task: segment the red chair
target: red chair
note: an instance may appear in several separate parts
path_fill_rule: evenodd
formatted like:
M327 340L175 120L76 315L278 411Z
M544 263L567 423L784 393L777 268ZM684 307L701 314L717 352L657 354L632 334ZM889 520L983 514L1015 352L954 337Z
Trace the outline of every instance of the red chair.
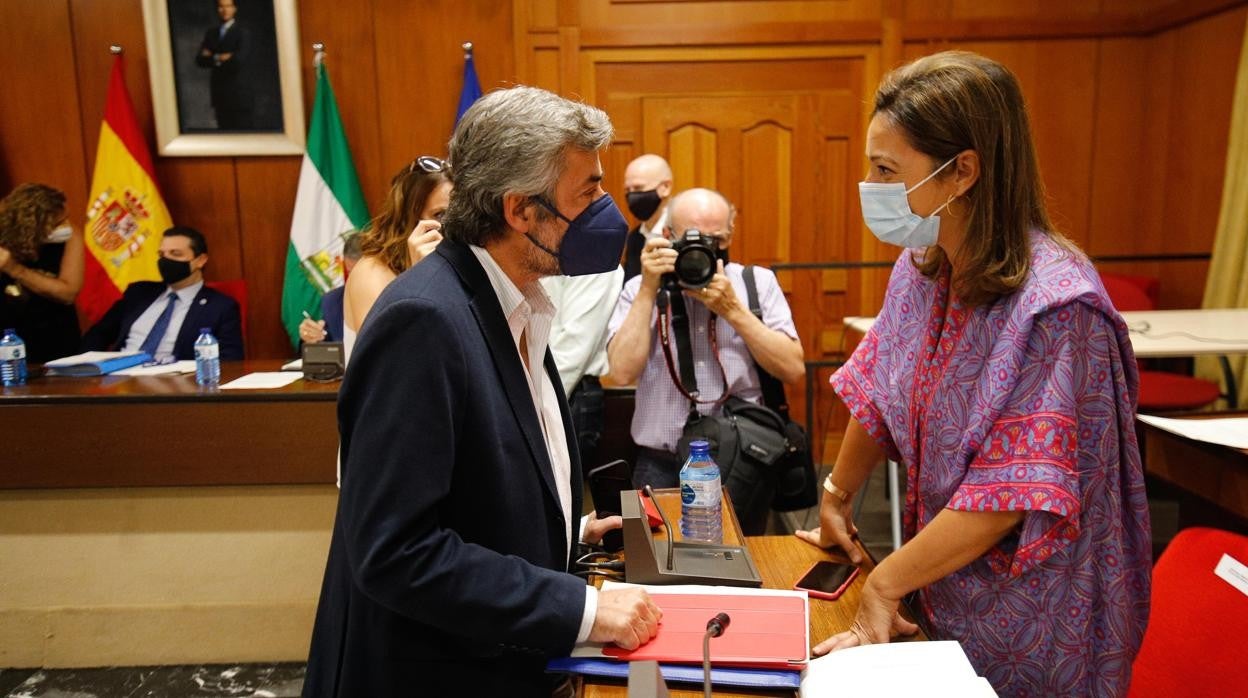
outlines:
M239 279L212 281L205 282L206 286L233 298L239 304L241 332L245 338L247 310L247 292L245 280Z
M1245 654L1241 631L1248 623L1248 595L1213 572L1224 554L1248 565L1248 537L1210 528L1189 528L1181 531L1169 544L1154 566L1150 618L1141 649L1134 661L1132 682L1128 694L1134 698L1244 695L1248 682L1248 658Z
M1200 378L1174 373L1144 369L1140 367L1139 411L1147 412L1183 410L1194 410L1211 404L1221 397L1221 389L1217 383ZM1156 281L1145 277L1133 277L1110 274L1101 274L1102 282L1116 309L1120 311L1131 311L1154 310L1156 305L1154 298L1150 298L1146 290L1148 284L1152 282L1155 293Z

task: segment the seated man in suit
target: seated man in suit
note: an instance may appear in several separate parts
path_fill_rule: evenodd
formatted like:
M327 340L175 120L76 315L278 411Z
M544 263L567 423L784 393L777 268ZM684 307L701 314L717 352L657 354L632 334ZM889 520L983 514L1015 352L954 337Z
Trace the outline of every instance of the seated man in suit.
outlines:
M202 328L208 327L219 342L221 360L241 360L243 356L240 310L235 300L204 285L202 271L208 260L206 240L198 230L184 226L175 226L165 231L159 249L158 268L163 282L136 282L129 285L122 296L96 324L87 331L83 343L86 350L144 351L157 360L194 360L194 343Z
M572 422L548 340L555 308L539 282L543 276L605 273L617 267L628 223L603 189L599 152L611 143L612 127L604 112L539 89L521 86L492 92L476 101L459 122L450 144L452 191L436 251L395 279L382 292L361 329L340 392L341 490L303 688L305 698L469 695L550 698L563 678L544 673L547 658L567 655L577 640L612 643L631 649L653 638L661 613L642 589L598 591L570 572L579 540L596 542L614 521L590 519L581 532L581 467Z

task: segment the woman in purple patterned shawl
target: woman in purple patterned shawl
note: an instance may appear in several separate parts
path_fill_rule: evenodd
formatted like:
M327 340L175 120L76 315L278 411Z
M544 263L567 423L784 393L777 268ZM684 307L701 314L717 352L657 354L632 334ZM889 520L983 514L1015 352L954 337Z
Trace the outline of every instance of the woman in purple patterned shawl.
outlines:
M1126 329L1085 255L1050 226L1021 90L1014 76L1000 64L970 53L946 52L918 60L887 75L877 92L866 142L871 175L859 186L865 222L881 240L908 248L895 263L880 316L848 362L831 382L853 415L821 503L821 528L797 534L818 546L840 545L857 558L850 503L877 463L887 457L906 464L905 545L885 559L868 578L853 628L817 645L815 654L915 632L916 627L898 616L899 600L916 590L919 610L936 638L959 640L976 669L1003 695L1117 695L1125 693L1147 620L1150 588L1150 533L1141 466L1133 424L1138 379Z

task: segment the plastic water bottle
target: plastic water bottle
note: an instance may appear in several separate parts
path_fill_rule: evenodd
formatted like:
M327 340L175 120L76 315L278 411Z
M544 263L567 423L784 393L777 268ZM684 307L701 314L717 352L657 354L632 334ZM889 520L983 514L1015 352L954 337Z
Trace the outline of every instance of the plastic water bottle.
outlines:
M4 330L3 335L0 339L0 376L4 387L25 385L27 380L26 349L24 342L16 333L14 329L10 328Z
M220 379L220 369L219 346L217 339L211 333L210 328L201 328L201 332L194 344L194 348L196 367L196 382L202 386L214 386L218 384Z
M698 440L690 443L691 454L679 474L682 506L681 530L684 540L722 544L722 494L720 470L717 464L711 459L708 441Z

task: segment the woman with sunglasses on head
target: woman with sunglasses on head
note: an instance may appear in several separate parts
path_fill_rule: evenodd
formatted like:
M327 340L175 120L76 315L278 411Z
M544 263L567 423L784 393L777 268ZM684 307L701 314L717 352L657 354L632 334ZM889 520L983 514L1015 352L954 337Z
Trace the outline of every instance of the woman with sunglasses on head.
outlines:
M815 545L843 547L857 563L862 556L853 538L852 501L874 467L886 457L906 464L905 544L880 563L867 579L852 628L816 645L815 653L880 642L917 629L897 613L902 598L917 591L913 605L935 639L960 641L972 664L1001 695L1124 695L1148 617L1151 545L1143 476L1133 422L1139 380L1126 328L1087 257L1051 227L1023 97L1015 75L996 61L965 52L945 52L919 59L888 74L876 92L866 143L871 172L859 188L866 227L884 242L907 248L897 259L877 322L831 382L852 416L822 498L819 529L797 534Z
M369 311L387 285L401 273L433 252L441 240L440 221L448 205L451 187L447 162L431 156L419 156L392 178L391 188L380 213L360 235L362 257L355 265L347 281L344 298L344 352L348 361L354 340Z

